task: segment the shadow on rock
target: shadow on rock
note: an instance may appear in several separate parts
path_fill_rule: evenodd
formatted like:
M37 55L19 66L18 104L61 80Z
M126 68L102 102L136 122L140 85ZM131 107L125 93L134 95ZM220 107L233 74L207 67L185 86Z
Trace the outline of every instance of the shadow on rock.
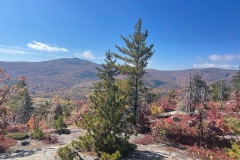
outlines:
M68 129L60 129L62 130L58 130L54 133L61 135L64 134L68 134L66 135L71 134L71 131Z
M137 150L133 152L125 159L128 160L161 160L165 158L168 158L162 155L161 154L161 153L146 151L139 151Z
M28 156L35 154L36 151L30 150L16 150L15 152L10 154L11 153L8 153L0 154L0 159L9 159L20 158Z

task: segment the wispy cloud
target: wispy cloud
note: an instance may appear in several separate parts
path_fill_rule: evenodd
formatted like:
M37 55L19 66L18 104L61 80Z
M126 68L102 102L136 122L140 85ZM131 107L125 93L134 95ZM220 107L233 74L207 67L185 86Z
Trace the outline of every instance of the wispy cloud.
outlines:
M237 69L237 66L236 65L224 64L220 64L208 63L205 63L201 64L194 64L193 67L196 68L216 68L231 69Z
M198 57L198 64L193 64L193 67L196 68L214 68L231 69L237 69L238 67L239 60L237 59L240 59L240 55L234 54L212 54L208 56L208 60L204 59L200 60L199 59Z
M22 49L21 48L8 46L0 45L0 53L5 54L14 54L19 55L30 54L30 53Z
M84 52L80 54L80 56L85 58L88 59L95 59L95 56L94 56L92 51L88 50L85 50Z
M216 66L215 64L205 63L203 64L194 64L193 67L196 68L212 68Z
M65 48L61 48L54 46L53 46L39 42L35 41L31 41L31 42L27 44L29 48L41 51L48 52L67 52L69 51Z
M223 55L217 54L213 54L209 56L209 59L213 61L231 61L236 57L234 55L230 54Z

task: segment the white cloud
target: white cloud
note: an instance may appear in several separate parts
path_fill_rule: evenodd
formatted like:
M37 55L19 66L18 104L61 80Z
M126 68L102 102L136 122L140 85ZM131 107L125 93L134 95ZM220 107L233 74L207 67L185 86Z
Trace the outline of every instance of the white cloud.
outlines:
M209 59L213 61L229 61L233 60L235 56L231 54L221 55L217 54L213 54L209 56Z
M215 67L215 64L203 63L205 64L194 64L193 67L196 68L211 68Z
M16 54L18 55L31 54L27 52L22 49L21 48L8 46L0 45L0 53L5 54Z
M94 56L92 51L88 50L85 50L80 56L85 58L88 59L95 59L95 56ZM76 54L75 53L75 55L76 55Z
M40 42L35 41L31 41L31 42L27 44L29 48L30 48L41 51L50 52L67 52L69 51L65 48L61 48L53 46L48 45Z
M240 59L240 55L237 55L237 59Z
M224 64L217 64L209 63L206 63L202 64L194 64L193 67L196 68L216 68L231 69L237 69L237 66L236 65Z

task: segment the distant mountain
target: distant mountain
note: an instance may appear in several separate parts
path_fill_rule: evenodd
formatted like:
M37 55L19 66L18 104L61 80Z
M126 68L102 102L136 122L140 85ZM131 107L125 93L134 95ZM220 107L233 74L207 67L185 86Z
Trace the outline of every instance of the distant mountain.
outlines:
M30 90L33 95L43 97L49 97L55 95L68 97L79 99L77 98L81 98L92 91L93 83L99 80L97 76L97 72L96 68L100 65L86 60L82 60L77 58L73 58L69 59L65 58L64 59L60 59L42 62L0 62L0 66L14 79L22 75L26 77ZM161 70L148 69L146 75L144 79L145 84L151 87L157 88L168 89L178 88L184 86L186 86L189 79L190 74L195 75L193 74L199 73L207 83L211 83L220 80L224 80L230 82L231 77L235 74L236 70L231 70L212 68L207 69L194 69L175 71L159 71Z
M12 78L10 79L15 79L22 75L26 77L28 85L32 93L38 96L44 97L48 97L54 95L54 94L59 95L65 95L72 94L72 89L77 91L73 94L74 98L78 98L78 96L82 96L88 92L84 91L92 87L92 83L98 80L96 67L99 65L86 60L83 60L76 58L69 59L65 58L64 59L60 59L42 62L0 62L0 64ZM84 92L83 94L77 92Z
M156 87L160 87L163 90L180 88L189 85L190 76L192 76L192 77L198 73L203 79L206 83L210 84L219 80L221 80L225 81L230 84L231 79L232 77L236 72L236 70L231 70L215 68L207 68L203 69L189 69L185 70L169 71L163 71L150 69L146 71L148 72L144 78L147 83Z

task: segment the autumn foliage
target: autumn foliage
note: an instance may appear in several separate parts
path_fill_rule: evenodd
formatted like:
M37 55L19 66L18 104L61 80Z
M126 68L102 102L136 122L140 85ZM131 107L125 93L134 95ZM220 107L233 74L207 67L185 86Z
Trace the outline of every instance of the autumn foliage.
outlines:
M29 129L28 125L26 124L11 124L7 126L7 133L24 133L28 131Z
M10 138L4 137L0 137L0 153L5 153L9 148L10 147L14 145L15 143L16 145L16 141Z
M8 81L10 80L10 76L7 75L4 70L0 67L0 135L1 137L4 133L9 123L13 118L13 116L12 112L3 104L8 101L9 97L9 92L15 88L9 84Z
M28 126L30 131L32 131L36 128L36 124L35 120L33 116L32 115L28 122Z
M199 77L204 87L192 85L187 94L182 90L172 91L166 95L149 102L143 99L139 99L139 105L136 111L132 107L127 100L128 95L122 91L115 81L115 74L107 72L118 72L114 66L115 61L111 59L113 55L109 53L108 65L102 65L103 69L99 69L101 82L95 84L95 91L90 97L90 101L84 100L65 100L58 98L46 99L44 103L35 98L35 102L29 101L31 112L27 113L28 118L28 122L23 124L19 124L11 123L16 116L9 106L9 99L13 98L11 92L16 90L16 86L9 84L10 77L0 68L0 152L6 152L10 147L16 143L13 139L4 136L10 133L22 133L27 134L28 131L33 131L30 135L31 138L42 140L44 144L50 144L57 143L57 138L53 136L45 134L43 130L52 127L61 133L70 125L77 124L78 127L82 127L87 130L87 136L80 137L78 141L73 141L71 145L75 149L79 151L93 151L106 157L116 153L123 156L127 155L128 151L136 147L128 142L128 138L133 132L144 133L145 135L130 142L137 144L147 145L153 143L168 141L181 146L195 154L197 158L210 159L236 159L240 157L239 147L240 148L239 140L237 138L240 134L240 121L239 117L240 105L240 91L235 89L226 101L212 101L207 84ZM18 81L25 82L25 77L21 76ZM133 130L136 120L137 115L137 130ZM133 116L134 110L137 114Z

